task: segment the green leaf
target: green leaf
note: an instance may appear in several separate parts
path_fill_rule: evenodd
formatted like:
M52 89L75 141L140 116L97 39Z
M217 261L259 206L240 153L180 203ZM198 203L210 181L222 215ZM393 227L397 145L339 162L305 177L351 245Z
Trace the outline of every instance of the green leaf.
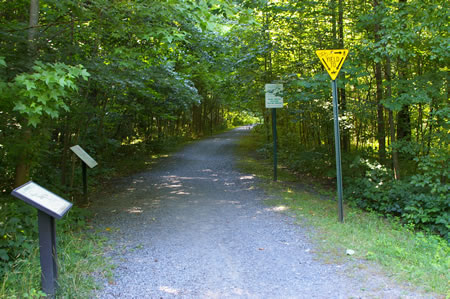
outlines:
M35 129L37 126L40 122L39 116L37 115L32 115L28 120L28 124L29 126L33 126Z
M4 261L9 261L10 258L9 257L6 250L4 249L0 249L0 259Z
M23 82L26 86L26 88L29 92L29 90L34 89L36 88L36 84L34 82L27 80L26 80Z
M17 111L22 112L25 110L26 110L26 106L21 102L17 102L19 103L16 103L13 109L13 111Z
M84 80L87 80L90 75L87 71L87 70L83 68L81 71L81 75Z
M66 79L63 77L62 77L58 80L58 84L63 87L66 85Z

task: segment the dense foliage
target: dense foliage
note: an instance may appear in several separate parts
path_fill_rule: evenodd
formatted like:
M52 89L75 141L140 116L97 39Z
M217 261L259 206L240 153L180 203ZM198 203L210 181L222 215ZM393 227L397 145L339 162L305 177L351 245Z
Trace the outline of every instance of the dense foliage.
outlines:
M278 112L277 124L279 131L280 155L285 163L299 172L333 182L336 175L334 156L334 142L330 79L322 67L314 52L318 49L347 48L350 53L337 80L339 89L341 142L343 153L344 187L346 198L362 208L396 216L411 225L432 230L448 237L450 221L449 178L449 116L448 99L450 94L448 69L449 57L448 23L450 14L448 4L441 1L406 0L374 1L331 1L270 1L258 9L258 22L252 31L244 31L252 36L245 38L248 52L250 48L256 59L250 60L246 71L239 74L244 80L249 76L254 80L253 103L258 103L265 120L265 135L270 138L269 112L264 108L262 92L264 83L271 82L285 83L284 101L288 104ZM264 150L269 151L271 144L269 139ZM260 76L248 75L260 72Z
M0 263L8 263L22 255L30 238L35 238L34 210L20 205L8 195L14 186L18 186L31 179L74 202L80 197L80 168L69 147L78 143L102 165L90 171L91 177L100 176L106 177L113 169L115 160L134 153L147 154L156 152L186 138L204 135L233 124L239 124L243 119L232 106L225 105L231 93L224 92L231 83L228 74L233 72L237 58L233 55L235 40L224 34L227 24L236 23L247 15L226 1L121 1L23 0L19 1L0 1L0 188L2 192L0 210Z
M79 194L79 166L68 148L78 143L104 166L93 170L92 175L104 174L117 158L139 149L139 153L155 152L174 141L207 134L231 124L238 125L247 114L260 116L267 151L271 144L270 113L264 106L264 83L284 83L286 106L278 112L280 155L294 169L305 174L332 181L335 176L333 130L330 82L314 52L319 49L346 48L351 52L338 78L344 172L346 198L362 208L395 215L407 223L449 236L449 113L449 8L447 2L436 0L311 1L221 0L108 1L104 0L20 0L16 1L0 1L0 190L4 195L30 178L72 200ZM9 199L0 204L0 262L9 261L27 246L24 231L16 220L31 213Z

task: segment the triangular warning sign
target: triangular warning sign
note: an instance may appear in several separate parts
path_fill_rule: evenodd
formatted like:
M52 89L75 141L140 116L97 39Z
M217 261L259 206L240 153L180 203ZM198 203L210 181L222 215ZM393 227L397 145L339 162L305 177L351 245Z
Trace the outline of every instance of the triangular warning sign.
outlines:
M335 80L338 75L341 68L346 58L348 53L348 49L336 49L332 50L317 50L316 53L319 58L330 76L332 80Z

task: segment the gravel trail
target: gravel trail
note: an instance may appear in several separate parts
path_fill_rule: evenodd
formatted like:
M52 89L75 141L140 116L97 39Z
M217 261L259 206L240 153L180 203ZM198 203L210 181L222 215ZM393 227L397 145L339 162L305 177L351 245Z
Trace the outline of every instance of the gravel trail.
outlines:
M308 241L306 229L294 224L289 216L273 211L262 202L265 198L264 192L255 186L255 179L251 175L239 173L234 167L233 149L238 138L248 132L244 127L191 144L176 154L163 160L152 170L119 180L108 192L108 196L96 200L93 208L97 214L95 224L106 232L111 241L111 251L105 253L117 265L112 282L103 281L104 287L96 293L97 298L416 298L422 296L403 289L378 274L372 275L368 272L349 265L326 264L317 260L313 252L314 246Z

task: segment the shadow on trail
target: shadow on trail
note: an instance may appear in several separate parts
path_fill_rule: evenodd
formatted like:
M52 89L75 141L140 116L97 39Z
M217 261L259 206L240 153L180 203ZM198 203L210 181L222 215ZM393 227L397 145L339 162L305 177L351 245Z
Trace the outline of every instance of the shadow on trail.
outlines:
M111 251L105 253L117 265L112 283L104 282L104 288L96 294L100 298L338 298L377 296L388 297L393 294L391 290L379 291L380 284L372 284L367 276L349 277L349 268L345 265L322 264L315 259L314 249L306 237L307 231L294 223L292 219L265 206L262 201L266 198L264 192L255 186L256 179L251 175L241 173L235 169L234 148L238 139L249 132L244 127L191 144L159 164L154 169L124 179L117 183L110 195L97 201L93 207L97 213L96 226L103 229L112 243Z

